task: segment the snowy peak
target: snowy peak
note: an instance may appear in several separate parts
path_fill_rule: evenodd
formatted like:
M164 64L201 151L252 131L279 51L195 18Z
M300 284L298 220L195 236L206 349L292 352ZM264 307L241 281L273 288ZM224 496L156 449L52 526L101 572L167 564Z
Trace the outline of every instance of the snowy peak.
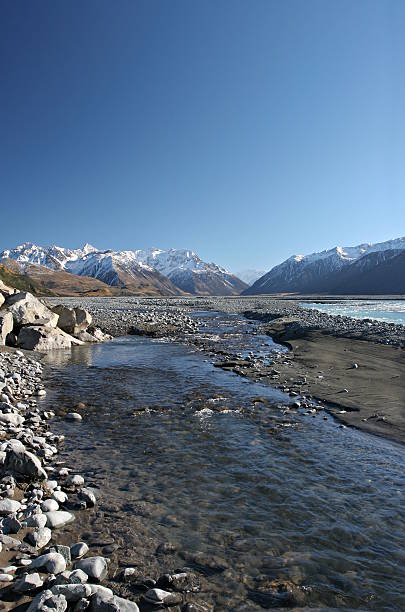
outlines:
M22 266L30 264L40 265L55 270L65 270L76 275L93 277L113 286L122 286L135 279L154 274L161 284L163 276L170 280L169 286L174 285L182 291L205 295L237 295L246 288L246 284L218 264L204 262L194 251L187 249L173 249L165 250L157 248L119 251L108 250L102 251L87 243L82 248L72 249L56 246L41 247L31 243L25 243L13 249L5 250L0 254L0 258L10 258L19 262Z
M363 259L370 267L370 261L375 266L405 250L405 237L374 244L365 243L352 247L337 246L331 249L304 255L294 255L272 269L260 278L250 287L245 292L249 294L295 292L306 293L312 293L330 291L334 289L334 279L348 267L358 263L357 270L361 269ZM339 281L341 286L343 282L343 275ZM376 257L369 259L375 253Z

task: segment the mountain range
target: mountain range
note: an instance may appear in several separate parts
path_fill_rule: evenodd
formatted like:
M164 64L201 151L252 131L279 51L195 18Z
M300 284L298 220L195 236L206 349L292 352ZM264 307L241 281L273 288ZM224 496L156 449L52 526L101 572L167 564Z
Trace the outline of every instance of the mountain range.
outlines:
M305 255L294 255L272 269L256 281L242 293L246 295L282 293L302 293L357 294L405 294L405 237L376 244L363 244L353 247L336 247L332 249Z
M73 281L73 277L87 277L86 293L95 294L100 291L105 294L103 287L115 288L115 293L159 295L182 295L186 293L202 295L238 295L247 287L245 283L225 269L214 263L203 262L193 251L184 249L151 249L127 251L100 250L88 243L79 249L70 249L58 246L41 247L32 243L24 243L12 249L6 249L0 252L0 261L7 264L10 260L17 263L26 275L39 281L48 283L49 288L53 284L56 289L59 283L67 284L69 280L66 274L71 275L72 281L79 285L79 281ZM104 285L93 286L89 279L95 279Z

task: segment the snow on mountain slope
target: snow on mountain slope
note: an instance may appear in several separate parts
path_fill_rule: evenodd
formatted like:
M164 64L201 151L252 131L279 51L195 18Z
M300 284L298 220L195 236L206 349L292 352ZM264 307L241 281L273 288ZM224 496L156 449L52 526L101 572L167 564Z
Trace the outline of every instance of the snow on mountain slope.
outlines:
M22 265L30 263L37 264L56 270L63 269L77 275L93 277L113 286L122 286L142 277L147 277L150 283L153 274L158 285L163 283L165 291L173 292L173 285L185 292L207 295L237 295L246 288L246 284L226 270L214 263L205 263L192 250L180 249L161 250L156 248L131 251L101 251L87 244L81 249L72 250L57 246L40 247L31 243L25 243L13 249L0 252L0 258L13 258ZM171 283L162 280L165 276Z
M240 278L241 280L250 286L251 285L257 280L263 276L266 273L265 270L247 269L243 270L235 273L236 277Z
M244 292L248 294L295 292L308 293L328 291L331 286L331 277L346 267L373 253L385 252L394 254L399 251L405 250L405 237L376 244L363 244L353 247L338 247L320 252L316 252L308 255L294 255L272 269L266 274L260 278Z
M41 247L29 242L20 245L13 249L9 249L5 250L0 253L0 259L14 259L23 265L27 263L41 265L56 270L65 268L68 262L78 260L89 253L98 251L98 249L87 243L81 248L73 250L61 247L55 245L46 247Z

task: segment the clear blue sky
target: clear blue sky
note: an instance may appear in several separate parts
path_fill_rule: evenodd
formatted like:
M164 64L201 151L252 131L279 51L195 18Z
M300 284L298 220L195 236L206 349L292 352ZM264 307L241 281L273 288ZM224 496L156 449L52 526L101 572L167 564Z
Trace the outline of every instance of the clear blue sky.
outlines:
M75 247L88 240L101 248L186 247L235 270L247 267L269 268L291 254L405 235L405 2L377 0L144 0L3 0L0 9L0 249L26 241Z

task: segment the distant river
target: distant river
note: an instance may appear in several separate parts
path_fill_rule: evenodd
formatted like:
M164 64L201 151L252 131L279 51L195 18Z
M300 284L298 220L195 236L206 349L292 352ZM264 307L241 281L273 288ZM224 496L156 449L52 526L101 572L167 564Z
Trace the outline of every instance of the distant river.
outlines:
M384 301L376 300L367 301L361 300L352 300L330 303L305 303L301 304L304 308L314 309L327 314L336 316L337 315L346 316L358 319L371 319L405 325L405 301L401 300L388 300Z

